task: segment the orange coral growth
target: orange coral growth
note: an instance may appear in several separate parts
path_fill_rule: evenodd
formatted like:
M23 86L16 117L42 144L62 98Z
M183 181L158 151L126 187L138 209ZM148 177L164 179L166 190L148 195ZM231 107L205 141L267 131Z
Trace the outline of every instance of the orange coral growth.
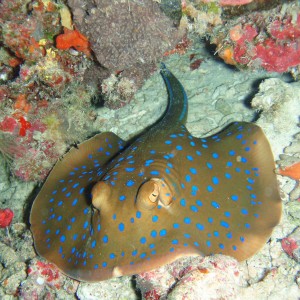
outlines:
M26 113L28 113L29 112L31 108L31 104L27 102L27 100L25 94L19 94L16 99L16 101L14 105L14 108L17 109L22 110Z
M290 166L286 167L282 169L279 169L279 174L283 176L287 176L291 178L296 180L300 180L300 162L298 162Z
M66 50L72 47L76 49L76 50L84 53L88 56L90 56L90 51L91 51L89 42L87 38L78 31L75 29L76 30L71 30L65 27L64 28L64 33L57 36L56 39L56 48L63 50Z
M236 63L236 61L234 59L234 53L232 47L228 47L228 48L223 49L219 51L219 55L225 62L226 63L231 65L235 65Z

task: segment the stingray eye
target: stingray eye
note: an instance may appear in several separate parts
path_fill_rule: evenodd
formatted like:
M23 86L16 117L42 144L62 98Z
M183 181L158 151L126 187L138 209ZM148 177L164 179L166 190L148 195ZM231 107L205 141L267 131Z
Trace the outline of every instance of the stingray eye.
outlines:
M155 182L156 181L150 180L141 185L137 195L136 205L138 209L152 209L157 206L158 199L159 193L159 185Z
M109 200L111 193L111 188L109 185L102 181L96 183L92 189L92 204L96 209L101 210L99 209L103 210L108 207Z
M170 205L172 201L172 194L169 187L168 186L164 181L158 178L152 178L141 186L138 192L136 204L138 209L152 209L157 206L158 202L163 205L166 206Z

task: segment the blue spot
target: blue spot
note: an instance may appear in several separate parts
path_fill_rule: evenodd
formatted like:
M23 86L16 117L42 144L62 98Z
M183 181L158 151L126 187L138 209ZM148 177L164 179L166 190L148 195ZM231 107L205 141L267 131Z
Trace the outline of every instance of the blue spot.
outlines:
M230 217L231 215L231 213L227 211L225 213L224 211L224 215L227 217Z
M190 182L191 180L191 176L187 174L185 177L186 182Z
M173 143L171 142L173 141L167 140L166 139L165 144L169 145Z
M251 178L247 178L247 180L250 184L254 184L255 181Z
M201 207L203 206L203 204L201 200L197 199L196 202L197 205Z
M155 154L157 152L154 150L150 150L150 154Z
M57 206L62 206L63 205L63 201L62 200L58 202Z
M242 242L246 241L245 240L245 239L242 235L240 238L241 243Z
M241 170L238 166L236 169L235 167L235 171L239 173Z
M174 229L177 229L181 226L177 223L174 223L173 226Z
M88 221L85 221L83 227L85 229L88 227L89 223Z
M186 206L186 200L184 198L180 200L180 205L184 207Z
M126 170L124 171L128 172L132 172L136 169L133 167L128 168L130 167L124 169Z
M216 159L220 157L219 156L217 153L213 153L212 156L215 160Z
M79 192L80 194L84 194L82 193L84 192L85 188L81 188Z
M130 218L130 222L133 223L134 223L134 218Z
M167 163L167 166L171 168L173 168L173 167L172 163Z
M132 180L128 180L126 183L126 186L130 187L134 185L136 183Z
M103 243L108 243L108 236L106 234L103 238Z
M228 179L231 179L232 178L231 174L227 173L225 173L225 177Z
M96 240L93 240L92 244L91 242L91 247L94 248L95 248L96 244Z
M176 149L180 151L184 149L183 148L181 145L177 145L176 148Z
M197 174L197 170L194 168L190 168L190 172L193 174Z
M51 203L55 202L54 201L54 198L52 198L48 201Z
M97 231L99 232L101 229L101 225L99 223L97 226Z
M198 208L194 205L191 205L190 208L193 212L198 212Z
M132 253L132 256L136 256L138 251L136 250L135 249Z
M220 221L220 225L226 228L229 228L230 226L226 221L222 220Z
M232 247L235 252L237 250L237 246L233 245Z
M259 216L259 214L255 213L254 212L254 217L258 218Z
M194 242L194 245L197 247L199 247L199 243L198 242Z
M141 259L142 257L142 259L146 257L146 253L142 253L140 256Z
M125 225L122 223L120 223L119 226L118 226L120 231L123 232L125 228Z
M242 214L247 215L248 214L248 210L244 208L242 208L241 211Z
M141 245L142 244L145 244L146 242L146 238L144 237L143 236L140 240Z
M226 235L227 238L231 239L232 237L232 233L230 232L229 231Z
M167 168L166 167L165 171L168 175L169 174L172 172Z
M166 236L167 232L167 230L166 229L162 229L161 231L160 229L159 235L162 237Z
M244 157L242 157L241 160L242 163L246 163L247 161L248 160Z
M212 179L213 184L218 185L219 184L219 180L215 175Z
M172 244L176 244L174 245L178 244L178 240L177 239L173 239L175 240L172 240Z
M197 223L196 226L197 229L202 231L203 229L204 231L204 225L199 223Z
M249 223L245 223L245 228L249 229L251 227Z
M219 208L220 208L219 202L218 204L216 201L212 201L211 204L213 207L218 209Z
M57 190L55 190L51 193L54 195L57 194Z
M78 203L78 199L77 198L73 200L72 205L73 206L74 206Z
M209 217L208 220L209 223L213 223L213 218L211 217Z
M55 233L57 235L59 235L60 231L58 228Z
M155 170L154 170L149 173L152 175L159 175L159 171Z
M73 235L73 240L76 240L78 238L78 234L77 233Z
M208 145L206 144L202 144L203 149L204 148L208 148Z
M244 151L245 150L247 152L251 151L250 150L250 147L245 147Z
M192 236L190 234L186 233L184 233L184 237L186 238L190 238Z
M189 217L185 217L184 219L184 223L189 224L191 223L191 219Z
M169 250L170 252L174 252L175 250L172 246Z
M126 196L125 195L121 195L119 198L120 201L124 201L126 198Z
M218 237L219 236L219 232L218 231L214 231L214 233L213 233L215 237Z
M238 201L238 196L236 195L232 195L231 198L233 201Z
M229 153L230 156L233 156L237 153L233 150L230 150Z
M149 245L149 248L152 249L155 247L155 243L154 245L153 243Z
M196 196L198 189L198 187L194 185L193 184L191 194L192 196Z
M152 230L150 236L151 234L151 237L155 238L157 235L157 231L156 230Z
M201 152L197 150L196 153L198 156L201 156Z
M193 142L190 142L190 144L193 148L195 146L195 142L191 141Z
M211 247L211 241L207 240L206 243L207 247Z
M193 157L189 155L186 156L186 157L189 161L193 161Z
M184 183L181 183L181 188L184 189L185 189L185 187Z
M138 211L136 213L136 218L141 218L141 213L142 212Z
M207 191L210 192L214 191L213 190L213 187L209 185L207 187Z
M224 249L224 244L220 243L219 246L219 248Z
M212 169L213 167L211 163L207 162L206 165L209 169Z
M62 242L65 242L66 238L65 235L62 235L60 238L61 243Z
M243 136L244 135L240 134L236 136L236 139L240 140L241 138L242 140Z
M58 216L57 219L59 221L63 220L62 219L62 216Z
M107 262L103 262L102 265L102 267L105 267L103 268L107 267Z
M152 218L152 222L157 222L158 220L158 216L154 215Z
M148 166L154 162L154 160L152 159L148 160L146 160L145 165L146 166Z
M89 208L88 207L84 209L83 212L85 214L87 214L89 212Z
M109 256L110 259L113 259L117 256L113 253L110 253Z
M171 134L170 137L173 138L177 138L177 135L175 134Z

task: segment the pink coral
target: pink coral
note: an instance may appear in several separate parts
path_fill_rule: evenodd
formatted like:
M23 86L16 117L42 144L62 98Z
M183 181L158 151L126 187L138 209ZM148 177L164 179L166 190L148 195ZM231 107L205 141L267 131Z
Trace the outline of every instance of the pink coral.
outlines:
M12 210L8 208L4 209L0 209L0 228L4 228L8 227L11 223L14 216L14 214Z

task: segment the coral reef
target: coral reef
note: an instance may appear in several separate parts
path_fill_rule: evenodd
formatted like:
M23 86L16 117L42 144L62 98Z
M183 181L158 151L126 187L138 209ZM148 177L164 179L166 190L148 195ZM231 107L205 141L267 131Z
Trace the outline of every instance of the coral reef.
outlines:
M105 0L106 1L91 1L69 0L68 3L72 10L75 24L80 31L88 37L93 51L99 63L113 73L117 71L123 71L122 75L134 81L139 88L145 79L151 72L154 68L157 61L162 57L163 53L169 49L173 48L180 39L179 34L172 22L160 9L158 4L151 0L140 2L131 0L126 2Z
M5 228L9 226L11 224L14 214L12 210L8 208L4 208L6 209L0 209L0 228Z
M137 285L141 290L144 299L194 299L200 300L203 299L232 299L236 297L242 285L238 264L235 259L221 255L217 255L209 257L186 257L178 260L170 264L155 270L137 275Z
M104 106L112 109L116 109L122 107L130 102L133 96L136 91L136 87L133 81L125 77L118 77L112 74L107 79L103 80L101 86L102 94L104 102Z
M2 43L0 49L0 70L1 74L0 87L0 151L7 159L13 174L25 181L40 181L44 179L53 165L72 143L77 142L87 137L92 130L93 111L91 100L95 90L80 83L83 77L84 72L90 63L87 57L89 53L88 42L78 31L66 28L71 26L70 13L64 4L57 4L51 1L29 1L5 0L0 3L0 16L2 20L1 24L0 39ZM75 32L81 43L76 40L72 44L68 44L66 37ZM68 49L74 47L68 51L57 50L57 48ZM64 33L60 34L64 25Z
M240 67L247 66L253 68L262 68L270 72L285 72L292 71L295 77L297 77L298 71L297 67L300 63L300 52L299 48L300 42L300 19L299 4L295 2L293 3L280 5L270 10L259 12L253 12L228 21L225 27L216 27L211 35L211 43L217 44L217 51L219 55L227 63Z

